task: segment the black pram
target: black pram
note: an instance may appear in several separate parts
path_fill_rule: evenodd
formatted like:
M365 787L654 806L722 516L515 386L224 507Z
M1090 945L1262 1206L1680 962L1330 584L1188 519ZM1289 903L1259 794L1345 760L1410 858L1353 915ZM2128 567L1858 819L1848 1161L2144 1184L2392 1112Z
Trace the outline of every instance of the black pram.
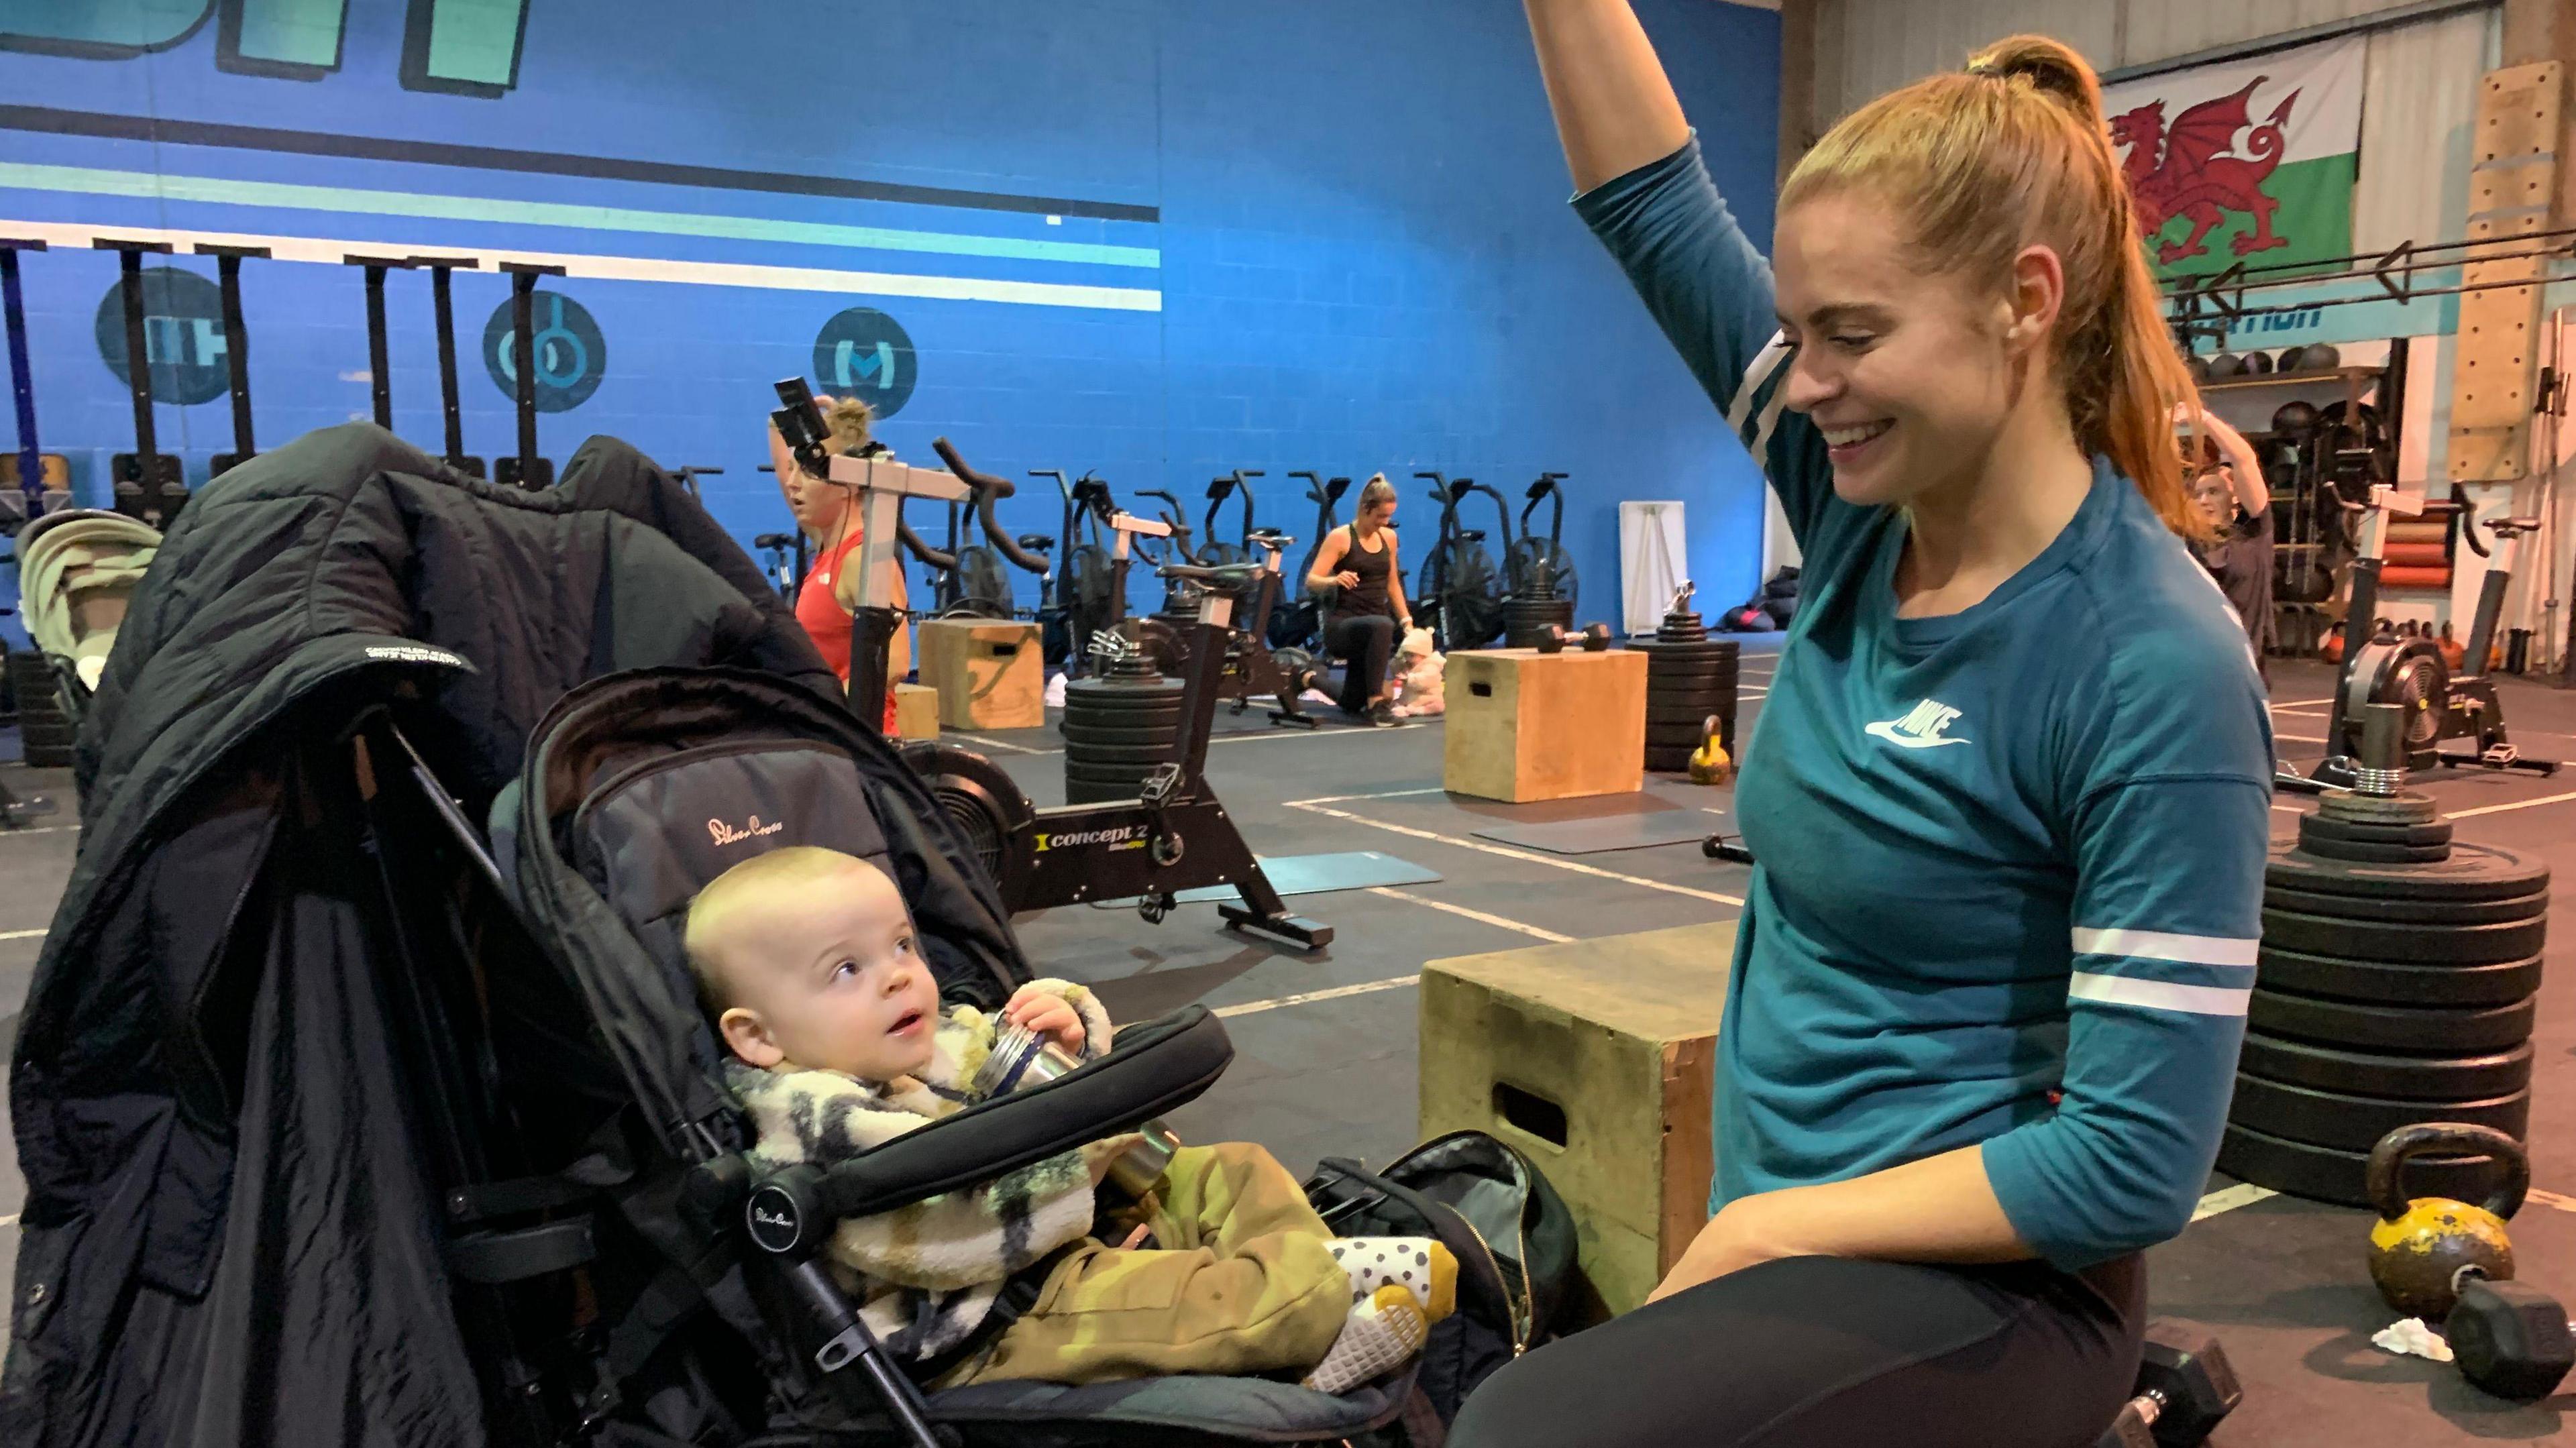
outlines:
M676 949L675 915L714 869L706 820L762 817L764 847L815 842L879 858L903 885L947 999L992 1004L1029 973L993 891L914 775L838 701L836 683L750 561L675 482L621 443L593 439L551 491L530 494L462 478L370 426L317 433L226 474L179 519L136 598L78 744L87 834L33 984L11 1071L13 1122L29 1187L0 1410L0 1440L13 1444L696 1444L901 1442L907 1410L972 1443L1028 1444L1342 1440L1394 1418L1404 1375L1336 1398L1265 1380L1171 1378L1077 1387L1005 1382L920 1397L900 1379L870 1385L838 1293L802 1249L832 1215L893 1208L1141 1120L1205 1090L1231 1055L1220 1024L1197 1009L1128 1030L1112 1057L1054 1083L958 1114L833 1171L768 1183L765 1242L752 1242L743 1135Z

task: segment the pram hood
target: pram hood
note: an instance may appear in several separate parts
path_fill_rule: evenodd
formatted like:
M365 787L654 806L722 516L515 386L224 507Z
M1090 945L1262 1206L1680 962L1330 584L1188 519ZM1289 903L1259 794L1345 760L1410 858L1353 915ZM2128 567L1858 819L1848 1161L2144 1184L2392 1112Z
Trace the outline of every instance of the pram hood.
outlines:
M95 690L134 590L140 585L160 544L161 532L140 521L112 511L83 509L50 514L31 523L19 535L17 551L21 592L20 611L34 646L46 655L69 662L84 686Z
M686 1158L712 1137L730 1147L737 1109L718 1083L716 1047L679 950L679 926L690 898L726 867L772 848L816 844L875 861L897 880L945 999L994 1006L1030 973L992 882L983 877L919 776L845 708L770 676L730 670L651 670L601 678L568 693L537 728L517 790L497 803L495 836L520 903L541 940L574 977L612 1052L673 1154Z
M482 1440L482 1395L453 1309L416 1103L421 1081L385 994L410 988L390 957L387 899L435 885L372 855L365 813L387 799L392 775L353 763L350 727L391 709L471 811L518 773L530 729L583 679L634 666L730 665L762 672L827 706L838 684L755 567L670 477L622 443L594 438L551 492L527 493L463 477L372 425L324 429L242 465L199 493L174 524L132 604L79 736L75 768L84 794L82 847L36 969L10 1068L12 1122L27 1185L8 1360L0 1376L0 1440L13 1444L338 1442L464 1445ZM393 840L420 863L423 830Z

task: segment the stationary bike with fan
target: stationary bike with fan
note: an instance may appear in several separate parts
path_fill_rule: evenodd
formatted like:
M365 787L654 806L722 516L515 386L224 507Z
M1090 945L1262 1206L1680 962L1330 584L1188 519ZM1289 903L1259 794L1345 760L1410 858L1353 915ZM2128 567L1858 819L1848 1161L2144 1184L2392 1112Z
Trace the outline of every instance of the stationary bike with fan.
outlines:
M2492 546L2481 540L2475 506L2456 485L2448 500L2426 500L2383 484L2370 487L2367 502L2341 504L2359 517L2359 552L2353 563L2346 638L2360 637L2372 629L2390 515L2452 516L2462 541L2488 562L2461 671L2453 673L2434 639L2380 630L2348 654L2339 679L2328 732L2329 755L2310 772L2314 783L2348 788L2353 781L2366 705L2392 702L2405 710L2404 745L2410 770L2462 765L2554 775L2561 761L2524 755L2508 737L2503 702L2486 670L2520 540L2539 528L2538 518L2506 517L2482 524L2495 538ZM2469 740L2468 749L2441 749L2448 740Z

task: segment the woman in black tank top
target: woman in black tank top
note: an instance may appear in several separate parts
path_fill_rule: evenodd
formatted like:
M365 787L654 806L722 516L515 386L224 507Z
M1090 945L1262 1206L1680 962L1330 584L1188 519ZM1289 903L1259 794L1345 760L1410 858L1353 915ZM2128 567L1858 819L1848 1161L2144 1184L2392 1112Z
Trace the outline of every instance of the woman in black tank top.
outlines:
M1412 627L1411 611L1403 592L1396 537L1390 525L1398 503L1395 488L1381 474L1373 476L1361 491L1354 522L1330 535L1318 553L1306 581L1308 588L1331 599L1322 636L1327 652L1344 660L1346 667L1339 703L1346 713L1380 727L1398 724L1386 695L1388 668L1399 633Z

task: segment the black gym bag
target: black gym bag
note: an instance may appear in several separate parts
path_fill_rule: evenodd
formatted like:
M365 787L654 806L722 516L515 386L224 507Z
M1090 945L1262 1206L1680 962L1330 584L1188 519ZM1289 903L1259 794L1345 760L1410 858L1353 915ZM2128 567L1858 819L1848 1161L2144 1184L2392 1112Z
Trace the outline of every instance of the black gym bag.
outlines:
M1575 1223L1562 1200L1528 1157L1483 1131L1465 1130L1432 1139L1374 1174L1347 1158L1324 1158L1305 1186L1310 1202L1338 1236L1435 1236L1460 1262L1456 1312L1430 1330L1415 1388L1445 1427L1477 1384L1524 1352L1571 1329L1580 1287Z

